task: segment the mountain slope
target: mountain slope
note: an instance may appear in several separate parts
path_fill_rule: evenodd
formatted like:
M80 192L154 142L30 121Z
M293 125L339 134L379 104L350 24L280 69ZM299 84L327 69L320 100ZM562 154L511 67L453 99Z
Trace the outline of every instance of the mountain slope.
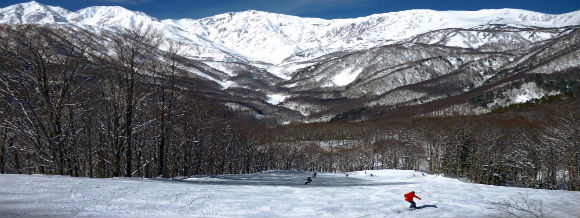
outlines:
M501 24L519 26L558 27L576 25L580 22L580 13L575 12L559 15L552 15L516 9L482 10L478 11L447 11L415 10L378 14L360 18L327 20L315 18L302 18L293 16L256 11L249 11L221 14L196 20L187 19L173 20L159 20L140 12L135 12L119 7L106 7L102 6L90 7L73 12L61 8L43 5L33 1L1 9L0 23L14 24L19 23L35 23L40 24L57 23L68 23L81 26L103 28L122 27L126 28L142 22L146 25L152 25L164 31L168 37L183 39L200 46L206 46L239 56L244 59L272 64L280 64L291 61L303 61L341 50L366 49L374 46L393 43L420 34L435 30L451 28L473 28L479 26L493 24ZM223 60L208 54L207 57ZM292 56L299 52L303 56Z
M97 34L104 31L115 31L140 25L150 26L160 31L170 40L181 41L186 49L181 67L190 77L207 83L193 88L222 101L233 110L257 115L261 118L284 122L297 120L308 121L328 121L344 112L365 110L367 120L376 115L376 111L384 111L410 105L418 105L468 93L485 86L487 90L505 90L500 87L486 87L490 84L522 72L541 73L561 72L579 67L577 41L580 16L579 11L558 15L553 15L516 9L460 11L413 10L372 15L358 18L327 20L315 18L307 18L257 11L247 11L221 14L200 19L159 20L144 13L131 11L121 7L91 7L72 12L61 8L29 2L0 9L0 23L13 25L30 23L60 27L82 28ZM471 105L464 113L489 112L490 108ZM498 106L517 102L512 98L491 101ZM516 94L512 97L549 95L549 92L540 91L532 95ZM470 104L468 99L463 101L462 105Z
M66 17L71 12L67 10L59 7L48 6L40 4L33 1L31 2L14 5L4 8L0 9L0 23L11 24L24 23L43 24L47 24L61 22L70 22Z

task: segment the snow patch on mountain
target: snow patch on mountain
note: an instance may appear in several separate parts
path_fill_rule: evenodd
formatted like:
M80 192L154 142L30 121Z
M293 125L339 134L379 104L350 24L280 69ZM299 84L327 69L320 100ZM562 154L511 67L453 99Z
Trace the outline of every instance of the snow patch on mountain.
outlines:
M314 64L314 63L310 62L302 63L296 63L290 62L292 63L287 63L279 65L271 65L264 67L268 70L267 71L274 75L278 77L286 80L290 80L292 78L291 75L293 73L300 69L305 68Z
M356 80L357 76L361 73L363 69L362 68L354 69L358 67L353 65L352 67L344 69L339 73L335 75L332 79L332 82L337 86L343 86L347 85Z
M238 84L232 81L218 81L216 82L222 86L222 89L227 89L231 87L237 87L238 85Z
M267 100L266 100L269 104L276 105L280 104L282 102L287 98L289 97L289 95L277 93L269 93L271 94L267 94Z
M230 68L227 67L228 63L222 62L205 61L204 63L213 68L220 71L225 73L229 75L230 76L236 76L237 74L233 72Z
M280 104L280 105L289 109L300 112L302 115L303 116L308 116L314 111L316 111L316 105L311 104L306 102L292 101L285 101Z
M546 90L540 87L534 82L528 82L523 84L518 88L508 90L503 93L507 98L496 98L494 102L488 106L489 108L500 107L504 107L514 103L525 103L532 100L536 99L540 99L546 96L551 96L561 94L559 91L553 90Z
M516 97L514 101L516 103L524 103L532 99L535 99L539 97L535 95L533 96L528 93L524 93L522 94L521 94L517 96ZM533 94L535 94L534 92Z
M216 83L221 86L222 91L231 87L237 87L238 85L237 83L232 81L226 80L220 80L219 78L215 78L211 76L206 73L200 71L194 68L189 68L188 71L192 73L194 75L205 79Z
M514 102L517 103L524 103L534 99L539 99L547 95L552 94L558 94L556 93L548 93L542 89L538 87L535 83L530 82L522 85L521 88L508 93L508 95L515 96L513 97L512 97Z

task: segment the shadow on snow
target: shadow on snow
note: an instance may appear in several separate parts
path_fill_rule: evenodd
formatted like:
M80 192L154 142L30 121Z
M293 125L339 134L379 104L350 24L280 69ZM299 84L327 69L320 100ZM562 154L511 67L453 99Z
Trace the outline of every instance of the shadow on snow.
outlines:
M419 206L415 209L421 209L430 207L434 208L438 208L437 205L421 205L423 206Z
M291 171L269 171L264 173L246 174L225 175L205 176L198 176L187 178L163 179L157 178L153 180L163 181L178 182L197 184L216 185L244 185L267 186L292 186L307 187L311 186L318 187L338 187L361 186L374 186L397 185L401 185L414 184L409 182L383 182L371 181L358 178L349 177L349 178L333 175L319 174L316 178L312 178L312 182L307 185L304 185L307 177L312 176L312 174L307 172ZM433 205L425 205L428 206L435 206Z

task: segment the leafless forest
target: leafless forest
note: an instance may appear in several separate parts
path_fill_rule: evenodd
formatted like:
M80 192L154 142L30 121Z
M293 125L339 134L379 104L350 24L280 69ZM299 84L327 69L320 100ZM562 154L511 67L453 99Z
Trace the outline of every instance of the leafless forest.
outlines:
M434 174L466 178L478 183L552 189L580 190L580 89L530 103L516 105L483 115L426 117L412 116L397 118L387 117L361 122L337 122L272 126L248 116L230 111L220 100L191 87L200 85L191 80L182 69L183 61L181 44L166 41L160 33L144 27L97 34L79 30L30 25L3 25L0 31L0 173L34 173L88 177L171 177L197 175L250 173L268 170L300 170L334 172L382 168L422 170Z

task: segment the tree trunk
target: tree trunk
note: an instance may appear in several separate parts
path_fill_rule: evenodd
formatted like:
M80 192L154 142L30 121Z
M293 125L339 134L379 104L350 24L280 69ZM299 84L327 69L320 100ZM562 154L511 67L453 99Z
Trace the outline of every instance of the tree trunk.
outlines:
M94 177L93 160L92 144L89 141L88 143L87 153L88 159L88 176L89 178L93 178Z
M16 171L17 174L21 174L22 172L22 171L19 158L17 149L12 149L13 151L14 164Z
M158 176L161 176L166 177L167 175L165 164L167 164L164 162L165 158L165 138L163 135L163 130L162 130L160 142L158 146Z
M166 169L167 171L165 160L165 150L166 144L165 146L166 138L165 107L165 92L163 86L161 89L161 102L160 123L160 140L158 148L158 159L159 163L158 168L158 176L160 175L166 178L168 177L167 173Z
M3 133L2 137L0 140L0 174L4 174L5 172L5 154L7 151L6 146L8 139L8 137L7 128L3 128L2 134Z
M131 79L129 88L128 88L127 93L127 97L126 120L126 124L125 128L126 138L126 176L131 178L132 174L132 133L133 125L132 127L133 116L133 112L134 108L133 103L133 94L134 80Z

